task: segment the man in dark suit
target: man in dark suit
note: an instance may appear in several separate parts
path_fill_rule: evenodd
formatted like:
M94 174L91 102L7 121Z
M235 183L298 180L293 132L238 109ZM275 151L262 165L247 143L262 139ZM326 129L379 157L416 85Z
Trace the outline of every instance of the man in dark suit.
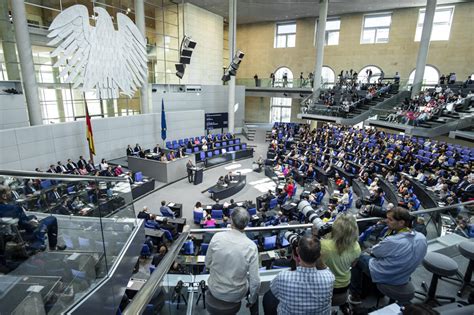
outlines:
M85 168L87 164L87 161L82 157L84 156L80 156L78 161L77 164L78 168L82 168L83 167Z
M233 180L233 177L232 172L230 172L224 176L224 181L227 185L228 184Z
M56 173L68 173L68 172L67 168L63 165L62 164L59 160L57 163L56 169Z
M162 149L160 147L158 143L153 150L153 153L160 154L162 153Z
M67 165L66 165L68 169L69 172L71 173L75 173L78 167L77 164L70 159L67 160Z
M93 160L89 160L86 166L86 170L90 173L95 173L97 170L93 162L91 161Z
M53 203L57 203L61 198L61 197L57 189L58 188L54 188L48 195L48 200Z
M136 145L134 149L134 152L137 153L141 151L143 149L141 147L137 142Z
M134 151L132 147L130 146L132 145L128 145L127 147L126 154L128 156L134 155Z
M214 200L216 201L214 205L212 206L212 210L223 210L223 205L219 203L219 199L217 198Z
M46 172L51 173L56 173L56 169L54 165L52 163L49 168Z
M193 168L195 167L191 160L188 160L188 162L186 164L188 179L189 183L192 183L193 181Z

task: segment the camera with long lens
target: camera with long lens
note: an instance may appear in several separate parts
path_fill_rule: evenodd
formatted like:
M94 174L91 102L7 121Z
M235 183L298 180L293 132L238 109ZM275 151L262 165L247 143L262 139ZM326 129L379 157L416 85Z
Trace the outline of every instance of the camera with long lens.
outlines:
M314 210L310 204L308 200L304 199L304 200L300 201L297 208L305 217L308 223L312 223L317 229L318 227L318 237L321 237L328 233L332 231L332 227L329 223L324 223L321 219L322 212L317 210ZM288 241L291 243L289 240Z
M382 207L374 205L367 205L359 211L359 215L366 218L369 217L377 217L386 218L386 212Z

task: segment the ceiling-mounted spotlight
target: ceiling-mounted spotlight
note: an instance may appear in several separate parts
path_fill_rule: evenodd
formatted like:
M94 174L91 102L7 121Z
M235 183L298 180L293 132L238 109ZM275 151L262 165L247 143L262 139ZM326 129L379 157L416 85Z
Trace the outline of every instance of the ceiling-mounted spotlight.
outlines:
M183 41L184 48L188 48L193 49L195 48L197 43L190 38L192 37L185 36L184 40Z
M184 36L183 40L181 41L180 52L180 57L179 61L180 63L175 65L177 71L176 74L181 80L184 75L185 69L185 65L190 64L191 62L191 58L193 51L193 50L196 46L197 43L191 39L192 38L188 36Z

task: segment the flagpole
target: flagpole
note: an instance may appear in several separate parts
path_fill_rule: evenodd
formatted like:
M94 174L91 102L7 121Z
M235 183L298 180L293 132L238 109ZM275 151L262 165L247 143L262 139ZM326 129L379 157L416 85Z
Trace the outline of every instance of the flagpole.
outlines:
M86 135L88 132L87 118L88 116L90 120L90 118L88 110L87 102L85 93L83 90L83 96L85 105L86 121L86 126L87 130L86 131ZM92 152L90 142L89 142L90 140L88 138L88 147L90 160L91 160L94 165L94 155Z

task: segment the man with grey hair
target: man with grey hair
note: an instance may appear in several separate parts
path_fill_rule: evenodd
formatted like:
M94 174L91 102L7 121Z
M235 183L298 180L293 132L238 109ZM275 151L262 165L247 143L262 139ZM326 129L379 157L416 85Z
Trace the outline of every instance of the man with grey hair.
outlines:
M231 230L224 232L216 233L212 239L209 245L206 256L205 263L210 272L208 283L209 291L213 297L224 302L235 303L239 303L249 293L247 306L252 314L258 313L258 293L260 286L258 254L258 250L256 244L249 239L244 232L245 227L247 226L250 218L247 209L240 207L235 207L231 215Z

